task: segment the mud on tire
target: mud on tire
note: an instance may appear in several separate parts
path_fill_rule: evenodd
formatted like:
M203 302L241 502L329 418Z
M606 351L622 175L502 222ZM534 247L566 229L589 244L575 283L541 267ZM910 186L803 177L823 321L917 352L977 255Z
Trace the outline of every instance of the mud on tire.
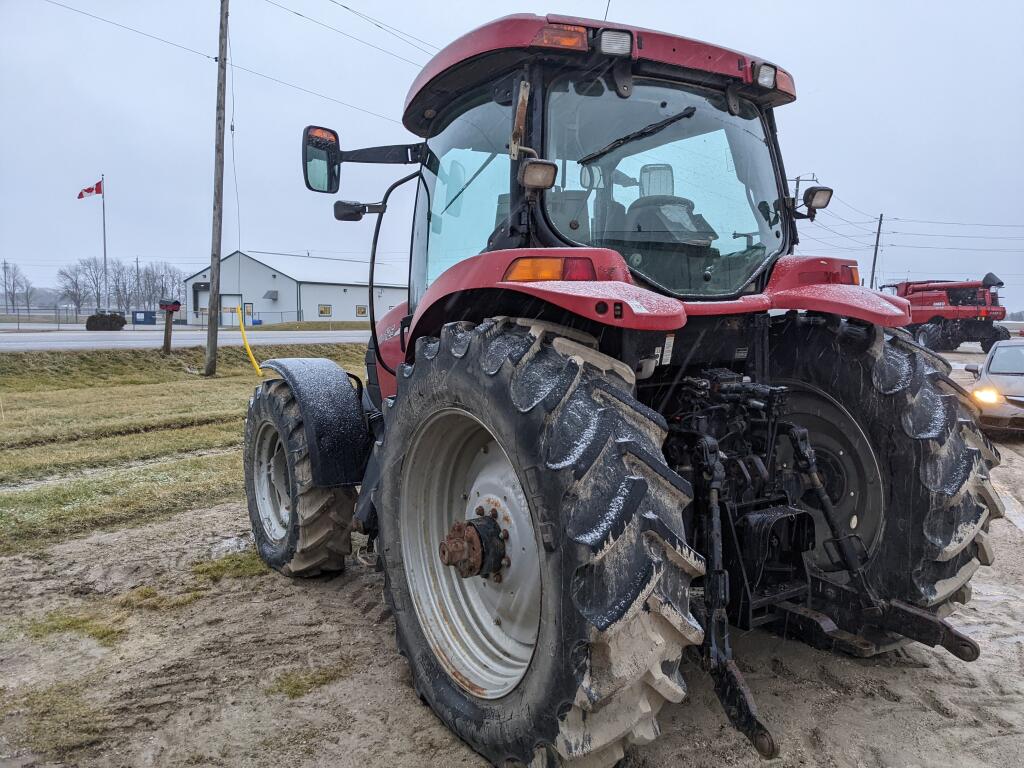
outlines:
M944 359L912 342L907 334L830 318L826 325L791 316L773 329L771 358L773 378L805 382L829 394L852 416L867 436L880 468L883 487L883 519L869 551L868 576L881 597L898 599L945 614L970 598L969 581L980 566L992 564L993 554L988 532L990 520L1003 516L1002 504L990 483L989 471L999 463L999 453L979 429L968 394L948 377L951 369Z
M249 516L258 553L269 566L287 575L306 577L344 570L345 556L351 552L351 531L355 492L347 488L322 488L313 484L306 434L299 406L288 384L279 378L261 384L251 398L246 419L243 457ZM277 494L270 481L261 488L261 451L275 451L278 461ZM268 519L268 505L279 499L284 510L278 520Z
M438 338L418 339L415 365L399 367L397 397L385 400L386 437L375 448L385 472L374 501L380 517L380 548L400 652L409 659L416 691L451 729L494 764L613 766L629 744L651 742L659 733L656 716L665 701L680 702L687 690L677 667L685 646L702 643L702 630L689 612L689 580L704 573L703 559L686 544L681 512L693 496L689 484L667 468L660 449L667 430L663 418L632 398L632 374L626 367L539 322L498 319L473 325L451 322ZM457 408L485 426L508 457L527 499L540 554L541 614L534 650L520 682L500 699L475 696L448 671L452 662L438 658L422 627L402 553L400 510L408 467L403 466L419 427L436 413ZM452 510L452 522L463 512Z

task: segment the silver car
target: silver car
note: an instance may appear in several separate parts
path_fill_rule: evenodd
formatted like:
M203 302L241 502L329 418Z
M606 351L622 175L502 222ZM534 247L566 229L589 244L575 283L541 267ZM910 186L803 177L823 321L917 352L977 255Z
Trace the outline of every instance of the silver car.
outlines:
M983 365L969 364L964 368L975 376L976 381L971 391L972 399L982 412L980 420L982 427L987 431L1024 431L1024 338L998 341L992 348Z

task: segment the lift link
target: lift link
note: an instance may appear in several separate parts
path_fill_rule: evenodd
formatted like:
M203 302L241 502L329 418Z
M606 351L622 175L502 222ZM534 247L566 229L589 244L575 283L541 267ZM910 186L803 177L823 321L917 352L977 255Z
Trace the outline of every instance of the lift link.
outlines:
M864 570L866 553L858 536L843 535L840 521L822 480L806 429L787 422L779 422L779 430L787 436L792 446L795 466L809 483L816 496L833 538L826 545L826 550L831 545L838 553L839 563L849 572L851 587L834 584L818 577L811 577L811 598L824 598L838 626L856 634L862 626L869 625L898 634L931 647L940 646L964 661L975 661L980 655L980 648L974 640L933 614L898 600L884 600L877 597L871 588Z
M697 505L706 515L706 551L709 555L704 588L704 608L705 632L702 653L702 664L712 677L716 693L730 722L747 737L761 756L767 759L777 757L779 748L774 738L760 719L753 697L732 657L727 609L729 598L729 577L723 565L721 512L719 497L726 474L716 439L698 432L685 432L684 437L688 442L698 482L696 486Z

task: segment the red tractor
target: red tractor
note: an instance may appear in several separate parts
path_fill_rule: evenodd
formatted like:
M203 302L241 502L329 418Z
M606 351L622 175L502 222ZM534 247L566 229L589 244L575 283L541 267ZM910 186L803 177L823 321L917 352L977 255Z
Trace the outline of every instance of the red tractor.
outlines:
M375 552L415 691L459 737L495 765L613 766L631 746L657 738L659 709L686 696L685 674L709 673L727 716L766 758L780 752L731 654L731 628L776 630L823 648L869 657L914 639L971 662L980 648L944 618L970 596L971 575L993 561L988 522L1003 513L988 476L999 455L977 427L975 409L949 377L949 366L901 330L911 319L907 300L861 288L855 263L831 258L796 258L797 225L829 203L830 189L811 187L800 202L788 196L773 109L795 100L793 78L771 62L674 35L587 19L515 15L487 24L452 43L428 63L409 91L402 122L420 142L343 151L335 130L309 126L302 145L305 182L313 192L336 193L346 163L391 163L412 166L376 203L334 202L337 219L382 218L398 185L416 185L407 303L372 321L364 379L326 359L277 359L262 364L281 376L258 387L248 410L244 452L249 511L258 549L266 563L288 575L309 576L342 569L357 530ZM370 259L371 309L376 233Z
M1006 309L999 304L998 289L1005 284L996 276L989 272L981 281L908 281L882 286L909 300L911 311L911 323L907 328L921 346L938 351L955 351L963 342L980 342L984 352L988 352L996 341L1010 339L1008 328L994 324L1006 318Z

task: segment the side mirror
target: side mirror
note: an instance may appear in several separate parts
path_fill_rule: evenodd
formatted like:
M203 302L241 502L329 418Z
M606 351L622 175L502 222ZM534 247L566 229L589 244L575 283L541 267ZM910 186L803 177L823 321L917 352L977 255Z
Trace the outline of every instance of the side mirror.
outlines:
M975 378L979 378L981 373L979 364L965 364L965 370L970 373L974 375Z
M832 188L821 186L813 186L806 189L803 198L803 202L807 212L807 218L813 221L817 210L828 208L833 192Z
M340 183L340 144L337 132L331 129L315 126L306 126L303 135L303 170L305 185L309 190L324 193L337 193Z

